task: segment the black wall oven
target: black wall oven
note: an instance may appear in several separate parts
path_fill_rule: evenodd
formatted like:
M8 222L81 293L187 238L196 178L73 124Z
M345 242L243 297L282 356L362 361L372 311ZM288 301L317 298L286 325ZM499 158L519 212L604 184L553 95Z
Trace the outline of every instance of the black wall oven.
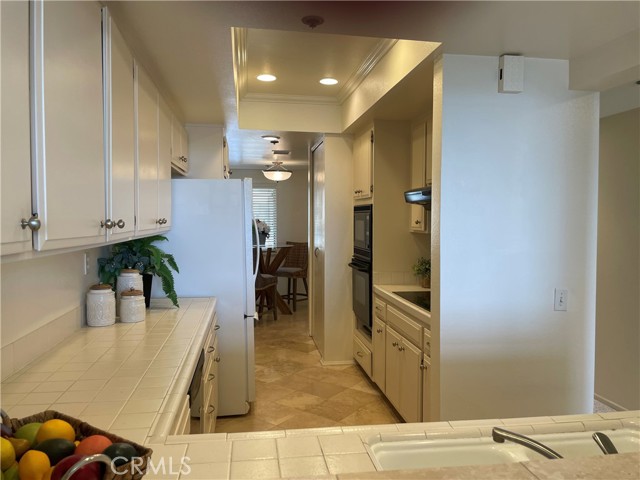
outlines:
M352 269L352 283L353 309L357 322L357 328L363 333L370 337L372 329L372 311L371 307L372 287L372 205L354 206L354 254L349 265Z

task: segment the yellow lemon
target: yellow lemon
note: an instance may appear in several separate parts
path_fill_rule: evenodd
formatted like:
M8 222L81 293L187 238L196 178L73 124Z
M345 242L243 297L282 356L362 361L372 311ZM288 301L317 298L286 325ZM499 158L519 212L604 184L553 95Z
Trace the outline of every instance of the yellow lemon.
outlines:
M38 444L44 440L60 438L68 440L72 442L75 441L75 430L68 422L58 419L52 419L43 423L38 432L36 438Z
M16 459L16 455L15 450L13 446L10 441L3 437L0 437L0 450L1 456L0 463L0 467L2 471L6 470L14 464Z
M28 450L22 457L19 462L19 478L22 480L41 480L44 475L48 473L51 467L49 459L46 453L35 450Z

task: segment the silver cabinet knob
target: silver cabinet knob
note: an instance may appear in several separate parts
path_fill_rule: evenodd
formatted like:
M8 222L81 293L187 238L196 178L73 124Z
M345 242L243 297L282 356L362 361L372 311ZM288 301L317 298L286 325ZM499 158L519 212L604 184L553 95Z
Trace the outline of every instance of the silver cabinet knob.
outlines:
M21 227L23 230L27 228L27 226L30 230L34 231L38 231L41 227L41 222L38 218L38 214L34 213L28 220L23 218L22 218L20 223Z
M165 224L168 222L166 218L161 218L157 220L156 219L156 223L160 225L164 225Z
M214 357L214 361L218 363L219 361L220 363L220 358L219 356L215 358Z
M106 219L105 221L101 221L100 224L101 228L103 228L112 229L117 224L110 219Z
M116 222L116 226L121 229L123 229L125 226L125 221L121 219L120 219Z

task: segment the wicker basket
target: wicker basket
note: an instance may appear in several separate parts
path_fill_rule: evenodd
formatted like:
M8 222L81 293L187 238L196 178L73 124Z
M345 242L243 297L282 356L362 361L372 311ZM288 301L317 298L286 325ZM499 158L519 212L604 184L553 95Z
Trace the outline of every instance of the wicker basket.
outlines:
M134 468L133 461L116 468L117 472L112 471L110 468L106 468L103 476L103 480L140 480L145 474L147 469L147 465L152 453L151 449L142 446L136 443L100 429L80 420L52 410L49 410L20 419L8 419L9 425L14 431L27 423L38 422L43 423L52 419L60 419L66 421L74 428L77 440L93 435L102 435L108 438L114 443L124 442L133 445L142 461L137 460ZM3 423L8 423L5 419Z

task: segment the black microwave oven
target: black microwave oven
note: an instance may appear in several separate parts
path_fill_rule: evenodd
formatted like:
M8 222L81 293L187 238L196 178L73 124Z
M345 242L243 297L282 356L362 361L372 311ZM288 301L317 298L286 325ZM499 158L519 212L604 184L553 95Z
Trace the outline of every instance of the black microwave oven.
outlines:
M372 256L372 223L373 219L372 214L372 205L359 205L354 207L353 239L354 249L354 256L366 261L371 262Z

